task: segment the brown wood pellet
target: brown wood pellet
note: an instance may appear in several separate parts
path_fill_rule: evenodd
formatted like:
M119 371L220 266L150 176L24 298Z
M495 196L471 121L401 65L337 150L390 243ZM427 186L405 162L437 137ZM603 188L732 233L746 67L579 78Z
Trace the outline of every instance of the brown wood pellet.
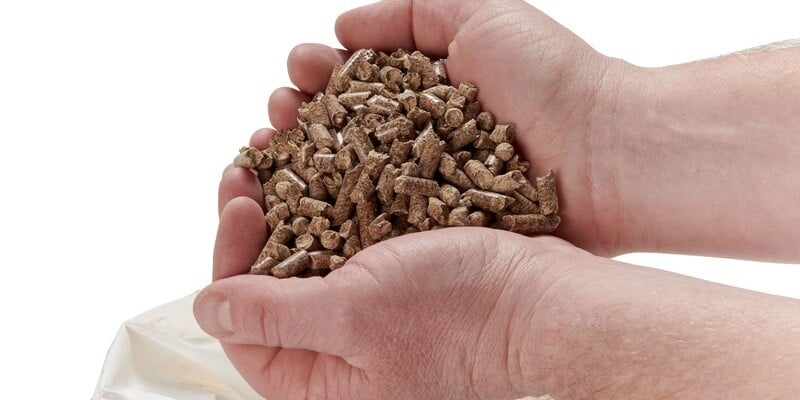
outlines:
M255 170L262 185L266 210L265 219L269 234L265 246L251 270L252 274L272 275L279 278L321 276L343 266L347 259L372 244L404 234L455 226L476 226L497 228L525 234L552 232L560 223L555 175L550 171L532 181L525 177L531 166L515 151L513 144L516 133L515 125L499 123L491 112L483 110L477 99L477 88L468 82L451 87L446 76L444 60L432 61L421 53L399 50L391 54L364 49L355 52L345 64L335 67L326 90L299 107L299 127L279 131L268 149L242 148L233 165Z

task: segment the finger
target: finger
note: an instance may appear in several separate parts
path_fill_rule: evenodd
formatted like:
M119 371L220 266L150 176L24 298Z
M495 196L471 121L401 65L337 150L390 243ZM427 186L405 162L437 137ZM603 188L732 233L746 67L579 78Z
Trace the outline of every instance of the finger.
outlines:
M398 48L417 49L432 57L446 57L448 45L453 39L460 26L472 16L482 2L475 0L438 0L421 2L410 0L387 0L351 10L341 15L336 21L335 28L338 39L347 49L372 48L386 50L393 50Z
M392 307L392 312L398 313L396 300L409 294L404 291L396 292L392 288L409 288L416 291L423 284L431 287L425 293L438 292L437 283L445 280L430 278L459 272L464 280L475 281L490 272L483 269L466 269L461 267L466 260L494 260L499 254L512 253L516 249L533 246L531 239L518 235L485 228L457 228L444 238L441 232L425 232L385 241L369 247L350 259L347 264L324 278L282 279L266 276L242 275L216 281L198 294L194 310L197 321L206 332L226 343L248 344L295 349L306 349L339 356L351 360L368 346L375 329L374 324Z
M246 273L255 261L266 240L267 230L263 212L260 205L248 197L237 197L228 202L222 212L218 228L213 257L213 280L217 280L240 274Z
M199 293L195 302L195 317L203 330L227 343L247 344L294 349L305 349L343 356L352 355L354 350L349 344L356 334L350 323L356 308L351 302L349 293L340 286L335 286L328 280L322 278L292 279L279 279L267 276L241 275L214 282Z
M232 164L228 164L224 169L222 174L223 178L228 172L234 168L237 168Z
M250 170L245 168L228 166L221 179L218 191L218 211L221 215L223 209L230 200L237 197L248 197L252 199L258 204L263 204L263 191L256 175Z
M255 131L252 135L249 142L249 146L255 147L261 150L267 149L275 136L276 132L274 129L268 128L262 128Z
M294 89L286 87L282 87L274 91L271 95L268 102L268 111L270 120L273 126L279 130L297 127L298 109L302 102L310 102L311 96Z
M244 345L221 342L222 346L226 354L239 373L258 393L268 399L287 398L318 398L313 396L318 389L324 390L327 385L313 385L313 377L349 377L353 375L347 370L354 368L340 358L307 350L285 349L253 345ZM332 382L327 382L328 387L333 386ZM320 371L332 372L321 374Z
M346 265L325 278L281 279L265 276L235 276L215 282L199 293L195 305L195 314L199 324L207 332L225 342L297 349L307 349L345 357L354 355L358 337L371 330L369 314L381 311L382 290L385 286L396 287L416 287L417 283L426 281L439 269L455 268L466 258L494 256L485 254L486 242L497 243L497 237L494 230L464 228L452 233L461 235L458 240L442 240L441 233L428 232L406 236L399 240L390 240L371 246L350 259Z
M248 384L260 394L266 398L269 398L268 390L270 386L266 381L263 370L270 367L281 349L256 345L247 345L221 342L222 347L226 355L231 363Z
M344 50L338 50L322 44L302 44L293 48L289 55L287 62L290 80L302 91L311 95L324 90L329 79L334 66L338 64L343 64L350 55Z

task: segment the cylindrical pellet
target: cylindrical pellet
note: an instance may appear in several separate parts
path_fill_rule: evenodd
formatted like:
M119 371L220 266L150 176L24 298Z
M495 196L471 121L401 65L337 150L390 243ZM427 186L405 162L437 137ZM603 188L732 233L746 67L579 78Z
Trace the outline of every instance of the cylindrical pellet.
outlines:
M407 113L407 118L413 122L416 129L423 129L426 125L430 123L431 119L431 114L419 107L416 107Z
M474 189L470 189L463 194L470 199L472 204L485 210L497 213L501 211L514 202L514 198L497 193Z
M271 230L273 230L277 227L278 223L284 221L290 217L291 215L288 205L282 202L270 208L270 210L265 214L265 219Z
M468 215L468 225L473 226L484 227L489 225L491 218L488 213L478 210L473 212Z
M341 268L346 262L347 258L337 255L332 255L329 260L329 264L328 268L332 271Z
M325 106L331 121L333 125L337 127L341 127L344 122L347 115L347 111L343 105L339 103L338 99L334 94L329 94L324 96L321 100Z
M389 210L390 214L397 216L404 216L408 214L409 200L410 196L406 194L396 194Z
M376 185L376 194L381 206L385 209L387 209L394 199L394 183L396 179L400 174L400 171L391 164L387 164L384 168Z
M410 111L417 106L417 94L410 90L406 89L404 91L396 96L396 100L402 105L406 112Z
M342 223L339 227L339 235L344 239L348 239L352 236L357 234L357 227L354 222L350 218Z
M494 148L495 154L500 160L505 161L509 161L514 155L514 146L507 142L502 142L504 143L500 143Z
M494 175L488 170L484 164L476 160L470 160L465 165L464 169L467 175L475 185L482 189L486 190L491 189L494 177Z
M342 176L339 172L335 172L330 174L326 174L323 178L323 183L330 197L335 199L338 198L339 192L341 188L342 184Z
M310 269L315 271L322 270L330 268L330 260L334 253L328 250L320 250L316 251L311 251L307 253L310 259Z
M545 176L536 178L536 182L539 205L543 214L548 215L557 212L557 198L554 175L552 170L549 170Z
M419 165L412 161L408 161L401 164L400 169L401 175L413 177L419 177Z
M477 95L477 87L470 83L466 82L461 82L457 90L457 93L465 97L467 102L475 102Z
M438 196L447 206L452 207L457 207L461 194L457 188L448 184L444 184L440 186L440 191Z
M495 119L493 114L487 111L483 111L476 116L475 120L479 129L490 132L494 129L495 123Z
M394 189L396 193L411 195L434 196L438 195L440 188L438 183L434 180L401 175L395 179Z
M324 183L324 174L320 173L317 173L309 179L308 188L308 197L312 198L317 200L326 201L328 196L328 192L326 187Z
M368 230L369 224L376 218L375 209L375 201L367 201L356 204L356 215L358 219L359 237L362 248L368 247L377 242L370 237Z
M387 116L400 111L400 103L396 101L381 95L375 95L368 99L366 104L369 108L371 113Z
M269 275L273 267L279 263L279 261L271 257L267 256L253 264L250 271L251 274L262 275Z
M265 246L262 250L263 257L259 256L258 260L262 260L262 259L267 257L271 257L277 260L283 260L287 258L291 255L291 250L286 245L268 241Z
M446 225L448 220L449 214L449 208L445 202L440 199L436 197L429 197L428 200L427 210L427 214L440 225Z
M286 278L298 275L310 267L311 261L307 251L303 250L300 250L295 253L272 268L272 275L278 278Z
M451 210L448 217L448 226L468 226L468 219L469 211L468 207L460 206Z
M328 218L321 216L317 216L312 218L308 225L308 233L317 236L321 236L322 232L330 228L330 222Z
M315 236L310 233L306 233L297 237L295 240L295 246L299 249L310 251L319 250L321 246L319 239Z
M317 151L312 158L315 166L320 172L327 173L332 173L336 171L336 167L335 160L336 155L329 152Z
M481 104L477 101L475 101L466 105L464 109L464 120L474 119L482 110Z
M309 217L313 217L326 215L330 210L332 208L330 204L326 202L307 197L304 197L299 200L299 204L297 210L297 214L302 216Z
M494 175L499 175L503 168L503 162L493 154L489 154L485 159L484 164L489 171Z
M338 101L344 106L351 109L357 105L362 105L366 104L367 99L373 95L370 91L363 91L361 92L353 92L343 93L338 96Z
M422 223L425 218L427 218L427 202L426 197L419 195L411 195L409 199L408 214L408 220L410 224L418 225Z
M397 167L407 160L409 152L410 152L413 145L413 141L404 141L396 140L392 142L392 143L388 153L390 157L390 163Z
M506 208L507 212L515 214L536 214L541 213L540 208L533 202L523 195L518 191L511 191L505 193L516 200Z
M306 196L307 192L307 183L303 179L290 169L284 168L274 172L273 179L276 185L281 182L288 182L297 188L299 192Z
M370 177L366 174L362 173L350 195L350 201L354 203L359 203L367 201L371 199L375 191L375 187Z
M370 151L367 158L366 162L364 164L364 168L363 173L367 175L371 180L377 180L384 167L389 161L389 155L375 151Z
M253 169L260 165L264 157L262 151L254 147L244 147L241 151L235 158L233 164L234 166L239 167Z
M452 132L452 135L448 144L448 151L454 151L460 149L476 140L479 136L479 131L478 131L474 120L469 120Z
M446 105L444 101L436 96L432 94L426 93L421 93L418 98L418 106L426 111L430 113L433 118L439 118L443 116L446 111Z
M466 190L474 187L474 185L470 179L463 170L459 169L457 163L453 157L446 153L443 153L440 160L439 171L447 182L452 184L461 190Z
M331 125L327 110L321 102L317 101L313 101L308 103L302 103L298 110L298 114L302 122L306 122L310 124L319 124L329 128Z
M352 257L358 252L362 250L361 244L359 238L359 236L355 235L346 240L343 246L342 251L343 255L348 258Z
M445 141L436 140L431 143L426 145L423 149L418 161L419 169L419 176L423 178L430 179L433 177L438 168L441 157L445 148Z
M521 215L506 215L502 217L498 226L502 229L510 230L510 231L524 234L543 233L553 232L560 222L560 217L555 214L548 215L536 214L523 214Z
M293 238L294 234L290 226L286 224L282 221L279 221L275 228L273 229L269 238L268 237L268 242L276 243L281 244L287 244Z
M320 242L325 249L331 250L335 250L339 248L343 244L343 240L339 233L335 231L331 230L327 230L322 232L320 236Z
M503 192L514 191L522 186L520 179L524 177L521 172L517 171L510 171L502 175L494 176L491 186L491 190L497 192Z
M370 224L368 228L368 232L373 240L379 241L386 237L391 232L392 228L392 224L387 213L382 213L375 218Z
M411 90L416 90L420 87L421 83L421 76L417 73L412 71L406 73L403 79L403 88Z
M490 135L490 139L496 143L509 142L509 143L513 141L515 137L515 125L511 124L496 124Z
M291 225L291 229L295 236L299 236L303 234L307 233L308 228L309 224L309 220L306 217L298 216L292 220Z
M449 108L444 115L444 119L446 124L451 127L456 127L460 126L463 122L463 115L462 111L457 108Z

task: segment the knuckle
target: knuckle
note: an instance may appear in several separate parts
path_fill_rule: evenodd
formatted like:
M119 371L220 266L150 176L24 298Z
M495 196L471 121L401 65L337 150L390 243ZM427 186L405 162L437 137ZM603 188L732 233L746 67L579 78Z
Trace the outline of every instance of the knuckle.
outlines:
M271 295L267 294L255 301L249 302L242 306L241 313L240 324L242 333L254 342L273 347L281 347L281 339L278 327L280 323L279 317L280 313L279 309L275 306L276 302L272 300Z

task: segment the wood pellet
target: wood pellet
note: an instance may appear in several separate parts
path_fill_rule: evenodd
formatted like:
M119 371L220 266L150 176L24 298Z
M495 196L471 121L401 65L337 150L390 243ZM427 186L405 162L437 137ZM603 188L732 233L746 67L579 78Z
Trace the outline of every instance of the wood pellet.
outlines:
M459 226L489 227L527 234L553 232L560 223L555 174L551 171L531 182L526 176L531 167L515 150L513 142L517 133L514 124L501 124L490 111L483 110L477 99L478 89L470 83L461 83L456 87L449 84L444 60L432 60L419 52L396 51L390 54L364 49L354 52L348 61L334 69L324 93L318 93L298 110L298 128L279 131L268 149L242 148L234 160L234 165L255 170L262 185L266 210L265 219L269 234L258 258L251 268L251 274L271 275L280 278L322 276L338 268L359 251L380 241L410 233Z

